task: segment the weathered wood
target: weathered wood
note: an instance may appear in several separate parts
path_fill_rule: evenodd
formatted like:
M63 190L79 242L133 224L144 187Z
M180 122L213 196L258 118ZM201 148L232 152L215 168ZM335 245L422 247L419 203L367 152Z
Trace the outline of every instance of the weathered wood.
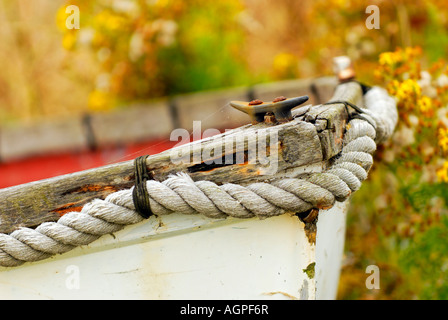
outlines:
M156 138L167 138L174 127L169 110L168 101L164 100L141 104L132 105L122 109L113 110L106 112L91 113L90 120L93 138L96 145L101 147L105 146L125 144L132 142L137 142L146 141Z
M322 155L316 130L312 124L297 120L277 126L269 126L263 123L253 126L249 125L217 136L188 144L148 157L147 162L148 170L153 171L155 180L162 181L172 174L183 171L188 173L195 180L209 180L218 183L230 182L243 183L268 179L277 173L284 173L288 170L322 161ZM95 198L104 198L110 193L132 187L134 180L134 171L133 160L120 163L8 188L0 190L0 232L8 233L21 226L34 227L45 221L56 221L64 214L70 211L80 211L85 203ZM250 163L251 147L263 142L263 148L257 149L268 157L268 163ZM266 142L261 141L266 137ZM278 141L274 140L277 135Z
M2 128L0 136L0 153L2 161L11 161L33 155L49 154L57 152L62 152L72 150L81 150L86 149L88 145L85 133L85 127L81 118L77 118L75 122L71 119L65 119L57 121L46 121L34 124L30 124L19 127L10 127L6 126Z
M323 77L315 79L312 84L311 87L312 90L316 100L315 104L319 104L324 103L328 101L334 96L335 92L335 90L338 84L338 80L337 77L331 76L327 76L329 77Z
M333 104L325 104L316 106L308 111L304 117L304 120L315 124L322 145L323 157L327 160L341 152L343 144L343 136L345 132L345 127L349 117L356 110L349 110L345 104L339 103ZM349 82L337 87L333 96L329 101L346 101L363 108L363 103L361 86L355 82Z
M342 148L342 137L348 116L344 105L338 104L312 107L306 106L292 111L297 119L278 125L262 123L254 125L246 125L219 135L183 145L147 158L148 171L153 171L155 180L164 181L171 173L186 172L195 180L208 180L217 183L234 183L245 184L284 176L305 174L311 171L321 171L331 157L340 152ZM102 167L8 188L0 190L0 232L8 233L20 227L34 227L46 221L56 221L64 214L70 211L80 211L84 204L95 198L104 198L110 193L132 187L134 180L134 166L132 160ZM360 86L356 84L343 84L332 99L356 102L361 96Z
M151 101L106 112L91 113L53 121L46 121L13 127L3 126L0 131L0 161L11 161L37 155L87 149L120 144L137 142L151 138L166 137L174 126L191 130L194 121L202 121L203 129L210 128L224 129L237 127L250 121L249 117L229 106L228 102L232 100L251 100L257 98L268 102L278 96L292 97L306 95L310 97L309 103L315 104L327 101L332 95L337 83L337 77L323 77L314 79L298 79L255 85L251 87L242 87L187 94L177 96L172 99L162 99L158 101Z

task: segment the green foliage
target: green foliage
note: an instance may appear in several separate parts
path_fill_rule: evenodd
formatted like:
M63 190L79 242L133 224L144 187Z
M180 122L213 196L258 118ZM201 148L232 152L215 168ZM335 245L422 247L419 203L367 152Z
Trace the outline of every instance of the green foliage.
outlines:
M439 8L429 2L427 5L428 9L428 22L426 26L423 34L422 41L425 47L425 51L428 57L428 60L432 62L436 61L441 58L445 58L447 55L448 40L448 36L444 27L444 22L439 14Z
M448 277L448 255L447 257L448 248L448 216L443 216L440 223L433 225L424 232L415 236L407 249L400 254L400 263L404 271L410 275L409 280L419 287L418 297L422 299L448 299L448 284L446 280Z
M381 146L375 156L375 164L369 174L369 178L352 198L347 231L347 252L355 258L342 274L340 297L346 299L447 299L448 285L445 281L448 267L447 253L448 246L446 241L448 218L447 156L448 138L446 110L447 102L444 97L447 87L442 80L446 78L446 62L438 61L422 74L420 64L424 54L420 48L399 48L393 52L381 53L375 74L382 84L397 101L399 120L394 134L388 142ZM364 288L360 279L367 277L360 271L370 264L379 265L381 272L381 290L371 291ZM352 283L357 279L359 286L355 289L348 288L346 283Z
M94 110L106 110L118 104L187 92L292 78L308 78L332 74L332 58L338 55L348 55L353 59L359 80L368 84L377 82L397 98L400 115L396 133L389 142L377 151L374 167L362 187L352 198L348 218L346 248L347 261L342 273L339 297L347 299L368 299L447 298L447 275L446 248L448 188L448 110L448 72L445 61L448 45L448 2L443 0L389 1L371 1L381 9L380 30L366 29L366 2L362 0L280 0L270 1L248 0L119 0L109 1L67 0L56 14L59 33L55 32L53 22L57 4L47 0L35 0L28 3L0 0L2 7L0 55L0 121L27 120L85 113ZM381 271L381 290L370 291L365 288L365 266L377 264ZM67 14L64 9L70 4L78 5L81 13L81 30L68 30L65 25ZM429 79L421 78L421 70L428 70ZM375 79L373 71L379 65Z
M63 27L65 11L59 12L61 29L64 33L63 45L66 49L74 51L89 51L96 60L101 69L97 83L90 96L89 103L91 109L107 109L115 104L166 96L181 93L247 84L251 82L251 77L247 67L241 44L245 42L245 35L242 29L238 27L237 18L243 8L239 1L186 1L177 0L155 1L126 1L109 2L93 1L80 1L79 6L82 13L82 30L69 30Z
M245 39L243 33L232 25L235 18L235 10L230 6L223 6L222 3L207 7L203 6L190 9L179 22L178 40L173 46L159 49L158 56L161 80L166 84L166 94L174 94L247 84L250 80L240 45ZM221 19L221 15L227 16L230 20Z

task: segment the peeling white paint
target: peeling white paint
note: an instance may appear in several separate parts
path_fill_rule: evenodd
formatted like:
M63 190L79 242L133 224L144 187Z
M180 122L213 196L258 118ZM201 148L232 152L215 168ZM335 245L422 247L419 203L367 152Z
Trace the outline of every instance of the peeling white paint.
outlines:
M336 202L334 206L328 210L321 211L318 216L316 242L316 265L315 269L316 289L316 299L322 300L335 299L337 295L337 292L345 240L346 222L346 216L348 201L342 202Z
M304 224L295 216L284 215L266 219L240 219L214 220L200 216L172 215L156 218L128 227L112 236L105 236L88 246L77 248L68 253L39 262L26 264L17 268L0 268L0 299L216 299L312 299L331 296L335 280L326 277L338 273L329 271L333 266L323 267L318 264L327 260L321 258L328 254L327 250L320 249L319 244L327 245L336 241L324 238L330 228L323 217L331 214L330 210L319 215L317 246L309 243L304 230ZM316 276L311 280L302 270L316 260ZM77 273L66 273L68 266L76 267ZM319 288L331 290L324 294L315 289ZM338 259L333 254L331 264ZM75 286L67 286L67 282L78 284ZM324 233L319 233L321 225Z

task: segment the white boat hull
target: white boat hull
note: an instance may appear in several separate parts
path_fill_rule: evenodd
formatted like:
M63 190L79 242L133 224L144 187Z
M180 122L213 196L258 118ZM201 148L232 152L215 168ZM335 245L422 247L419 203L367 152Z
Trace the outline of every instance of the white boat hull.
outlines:
M346 203L338 203L329 210L320 210L317 226L316 243L310 243L302 222L295 216L285 215L261 220L257 218L245 220L241 219L213 220L201 216L169 215L159 219L154 218L136 225L128 227L112 236L105 236L88 246L80 247L68 253L39 262L26 264L16 268L0 268L0 299L227 299L334 299L336 295L345 237Z

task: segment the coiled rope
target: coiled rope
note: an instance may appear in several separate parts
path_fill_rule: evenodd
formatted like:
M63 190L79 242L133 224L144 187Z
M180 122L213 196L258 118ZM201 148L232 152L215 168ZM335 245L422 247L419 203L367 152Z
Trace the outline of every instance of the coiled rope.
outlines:
M257 217L264 218L281 215L287 212L302 213L314 208L328 208L334 205L335 201L344 201L354 192L359 189L373 163L372 155L376 149L376 143L385 140L392 132L396 122L396 110L388 110L395 107L395 102L383 91L369 96L369 92L382 89L373 87L364 97L367 109L362 109L362 113L348 122L341 152L326 171L319 173L312 173L303 178L288 178L267 182L254 183L244 186L229 183L221 185L208 181L193 181L185 172L174 175L161 182L151 180L145 181L152 213L158 216L172 213L191 214L201 214L211 218L221 218L225 217L246 218ZM33 229L23 227L9 234L0 234L0 266L9 267L19 266L26 262L31 262L46 259L54 255L67 252L79 246L87 245L104 235L114 233L129 225L140 222L145 219L136 212L133 200L133 188L109 194L104 200L96 199L85 205L80 212L70 212L61 217L57 222L46 222ZM375 105L374 111L370 110L369 105ZM387 116L380 116L384 110ZM379 95L383 100L378 100Z

